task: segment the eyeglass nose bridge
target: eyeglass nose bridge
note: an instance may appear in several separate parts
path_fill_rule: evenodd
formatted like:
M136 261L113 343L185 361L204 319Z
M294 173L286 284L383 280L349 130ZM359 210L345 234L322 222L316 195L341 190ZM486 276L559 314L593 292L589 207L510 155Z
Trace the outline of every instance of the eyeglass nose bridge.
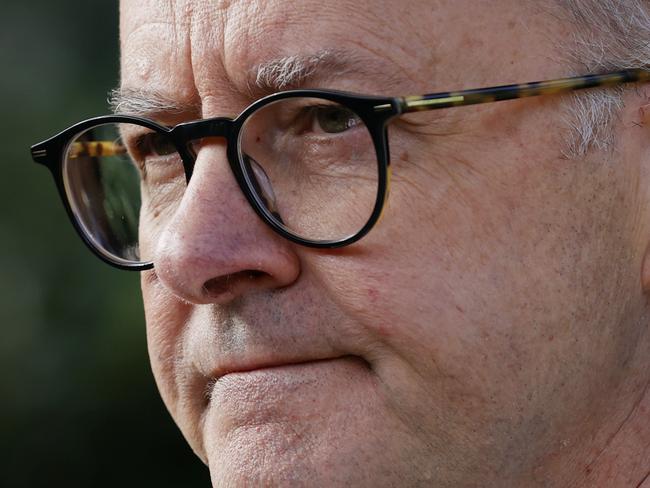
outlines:
M182 152L184 162L186 178L189 183L194 167L194 161L196 156L191 143L198 140L210 137L221 137L225 139L229 149L236 134L235 119L224 117L214 118L189 122L177 125L172 129L171 134L177 145Z
M206 137L223 137L227 139L231 136L234 126L234 119L226 117L214 118L183 123L175 127L172 132L186 142Z

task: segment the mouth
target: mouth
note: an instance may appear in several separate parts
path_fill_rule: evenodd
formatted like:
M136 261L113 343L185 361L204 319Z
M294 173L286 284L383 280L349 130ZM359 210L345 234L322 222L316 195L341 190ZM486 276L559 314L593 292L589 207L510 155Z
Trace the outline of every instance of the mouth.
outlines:
M326 375L327 370L338 364L345 363L370 370L370 364L360 356L348 355L339 356L313 359L282 361L270 361L226 366L215 369L209 379L205 389L206 400L208 404L214 399L216 392L226 388L230 390L234 388L240 388L244 389L248 386L258 385L265 383L273 383L277 387L282 384L286 385L301 382L301 378L311 375L316 370Z
M346 359L351 360L361 361L367 365L368 363L358 356L346 355L341 356L313 359L282 361L273 361L227 366L215 369L210 376L212 384L215 384L230 375L277 370L285 370L312 365Z

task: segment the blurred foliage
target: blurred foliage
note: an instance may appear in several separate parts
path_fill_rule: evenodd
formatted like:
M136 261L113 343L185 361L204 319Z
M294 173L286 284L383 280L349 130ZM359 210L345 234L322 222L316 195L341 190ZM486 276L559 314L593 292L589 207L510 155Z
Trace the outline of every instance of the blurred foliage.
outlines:
M208 472L185 443L160 400L148 364L138 274L115 270L100 262L86 250L69 223L47 170L30 162L29 146L86 117L107 113L106 94L118 81L118 32L117 1L39 0L28 2L4 0L0 20L0 92L3 114L0 120L0 166L0 326L0 486L9 488L42 486L61 487L107 486L176 487L209 486Z

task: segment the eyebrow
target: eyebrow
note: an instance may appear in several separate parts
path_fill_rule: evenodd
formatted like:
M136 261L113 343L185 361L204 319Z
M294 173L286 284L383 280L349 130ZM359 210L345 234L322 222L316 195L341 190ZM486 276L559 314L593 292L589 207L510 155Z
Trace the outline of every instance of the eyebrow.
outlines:
M200 107L195 103L181 103L156 91L118 87L109 92L108 101L109 106L113 113L118 114L125 114L150 118L154 118L157 116L179 116L189 113L200 113Z
M304 85L312 79L344 75L352 70L352 66L367 66L367 62L363 62L349 52L339 50L325 49L312 54L292 55L270 60L259 64L253 67L249 74L248 86L249 90L255 92L259 91L270 93L296 88Z

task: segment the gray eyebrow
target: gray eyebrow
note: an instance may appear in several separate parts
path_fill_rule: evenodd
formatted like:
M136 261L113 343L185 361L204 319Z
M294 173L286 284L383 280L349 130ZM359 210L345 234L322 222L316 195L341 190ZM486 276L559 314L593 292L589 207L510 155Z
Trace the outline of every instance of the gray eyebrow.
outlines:
M275 92L290 89L300 86L311 78L321 74L330 76L343 74L348 71L353 60L349 59L351 54L329 49L306 55L292 55L274 59L260 64L251 69L252 81L248 83L251 91Z
M117 87L109 92L108 101L109 106L113 113L120 114L125 114L144 117L153 117L157 115L172 115L170 116L185 114L189 112L199 112L200 107L195 104L182 104L157 92L153 91Z

